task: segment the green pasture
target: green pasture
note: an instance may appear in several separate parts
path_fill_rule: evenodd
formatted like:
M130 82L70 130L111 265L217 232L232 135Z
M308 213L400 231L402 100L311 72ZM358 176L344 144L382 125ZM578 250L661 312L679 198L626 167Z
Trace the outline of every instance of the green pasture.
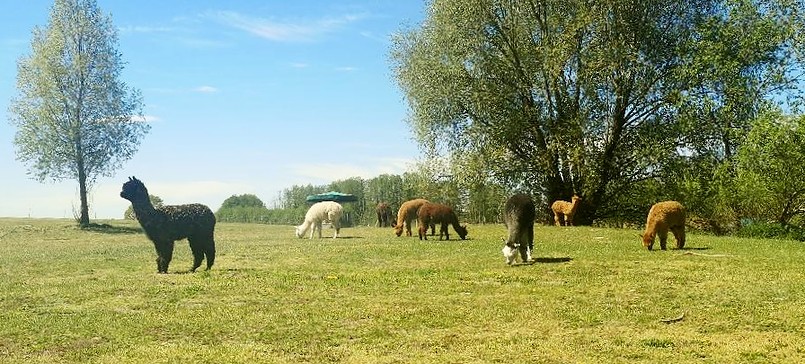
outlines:
M169 275L157 275L153 247L134 221L106 221L90 230L79 230L71 220L0 219L0 363L327 363L514 363L664 363L805 362L805 244L793 241L744 239L690 234L686 250L643 251L636 230L537 226L533 265L506 266L500 251L505 230L502 225L470 225L468 241L428 241L394 236L390 228L359 227L342 229L342 239L296 239L291 226L221 223L216 230L218 258L212 271L187 274L192 259L186 242L178 242Z

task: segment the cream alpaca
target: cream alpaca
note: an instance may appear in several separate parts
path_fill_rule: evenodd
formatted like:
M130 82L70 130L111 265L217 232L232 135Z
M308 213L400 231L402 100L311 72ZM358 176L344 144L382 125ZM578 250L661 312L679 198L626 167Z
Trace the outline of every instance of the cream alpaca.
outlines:
M330 222L335 229L334 239L337 238L340 230L340 220L343 209L341 205L336 202L328 201L314 203L306 213L305 220L302 224L296 227L296 236L302 238L309 229L311 229L310 234L311 240L316 230L318 230L318 237L322 239L322 223L326 221Z
M572 202L570 202L559 200L555 201L551 206L551 208L554 214L554 219L556 226L561 226L561 217L564 216L564 225L566 226L573 225L573 218L578 208L579 202L583 199L575 194L572 198Z
M654 243L655 235L659 237L661 250L665 250L666 246L668 231L672 232L676 240L676 246L679 250L685 246L685 223L686 215L685 208L679 202L673 201L667 201L654 204L650 210L647 218L646 229L642 237L643 246L651 251Z

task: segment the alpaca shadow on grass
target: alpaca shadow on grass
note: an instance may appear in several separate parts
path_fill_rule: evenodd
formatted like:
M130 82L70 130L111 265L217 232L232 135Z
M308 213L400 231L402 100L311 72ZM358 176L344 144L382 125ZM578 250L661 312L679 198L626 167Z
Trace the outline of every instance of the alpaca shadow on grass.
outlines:
M88 231L100 233L111 234L139 234L144 231L139 227L118 226L114 226L109 224L104 224L90 223L88 226L80 228L84 231Z
M546 257L542 258L535 258L528 262L522 262L515 264L510 265L513 267L529 266L534 265L538 263L564 263L572 261L572 258L568 257Z
M680 249L676 248L673 248L673 250L679 250L684 251L689 250L696 251L709 250L712 248L708 247L684 247Z
M533 259L534 263L564 263L572 261L572 258L568 257L545 257L541 258L537 258Z

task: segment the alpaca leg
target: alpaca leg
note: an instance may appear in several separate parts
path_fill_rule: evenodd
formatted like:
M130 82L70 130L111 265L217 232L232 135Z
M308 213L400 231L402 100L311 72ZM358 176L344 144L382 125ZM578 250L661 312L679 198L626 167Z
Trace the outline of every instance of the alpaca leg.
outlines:
M567 214L564 215L565 222L565 226L573 226L573 215Z
M677 249L681 249L684 248L685 244L685 230L684 226L678 226L680 227L675 227L672 231L674 236L676 240L676 245Z
M435 234L435 223L431 223L430 226L431 232L431 236L434 236Z
M530 229L526 229L525 237L527 242L528 247L528 251L527 258L529 262L531 260L531 256L533 249L533 225Z
M405 221L406 236L412 236L412 230L411 232L412 227L411 226L413 222L412 220L409 220ZM421 241L421 238L420 239Z
M334 233L333 239L336 239L338 237L340 230L340 224L339 222L335 222L333 226L335 230L335 235Z
M554 212L554 217L555 225L557 226L561 226L560 213L556 212Z
M418 228L418 232L419 240L427 240L426 230L423 225L422 227L421 224Z
M155 246L158 256L156 260L158 269L158 273L167 273L169 264L172 259L172 257L174 242L172 241L164 241L162 242L155 242Z
M660 241L660 246L661 250L666 250L668 231L667 229L663 229L658 232L658 236Z
M527 244L522 243L520 244L519 244L518 248L522 263L527 263L530 259L530 253L529 255Z
M321 239L322 237L323 222L322 221L318 221L316 224L316 228L318 231L318 238Z
M448 225L447 223L441 223L440 227L440 231L439 240L442 240L442 235L444 235L445 239L445 240L449 240L449 236Z
M210 237L209 244L206 248L205 252L207 264L206 265L206 270L210 270L213 265L215 260L215 256L216 252L214 240Z
M194 273L201 264L204 258L205 251L203 245L203 240L196 238L188 238L189 243L194 259L192 268L189 270Z

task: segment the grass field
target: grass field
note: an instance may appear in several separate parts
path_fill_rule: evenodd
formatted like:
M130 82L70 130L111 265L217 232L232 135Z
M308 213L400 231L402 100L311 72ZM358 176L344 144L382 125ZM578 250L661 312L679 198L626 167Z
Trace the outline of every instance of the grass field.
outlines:
M744 239L689 235L689 249L647 252L641 246L635 230L545 227L536 227L535 265L506 266L500 251L503 225L469 226L469 240L441 242L395 237L390 228L344 228L340 239L296 239L290 226L218 224L216 235L219 256L212 271L186 274L192 259L186 242L178 242L169 275L157 275L153 247L134 222L108 221L105 228L82 232L69 220L0 219L0 363L258 363L405 363L531 362L546 363L805 362L805 245L792 241Z

